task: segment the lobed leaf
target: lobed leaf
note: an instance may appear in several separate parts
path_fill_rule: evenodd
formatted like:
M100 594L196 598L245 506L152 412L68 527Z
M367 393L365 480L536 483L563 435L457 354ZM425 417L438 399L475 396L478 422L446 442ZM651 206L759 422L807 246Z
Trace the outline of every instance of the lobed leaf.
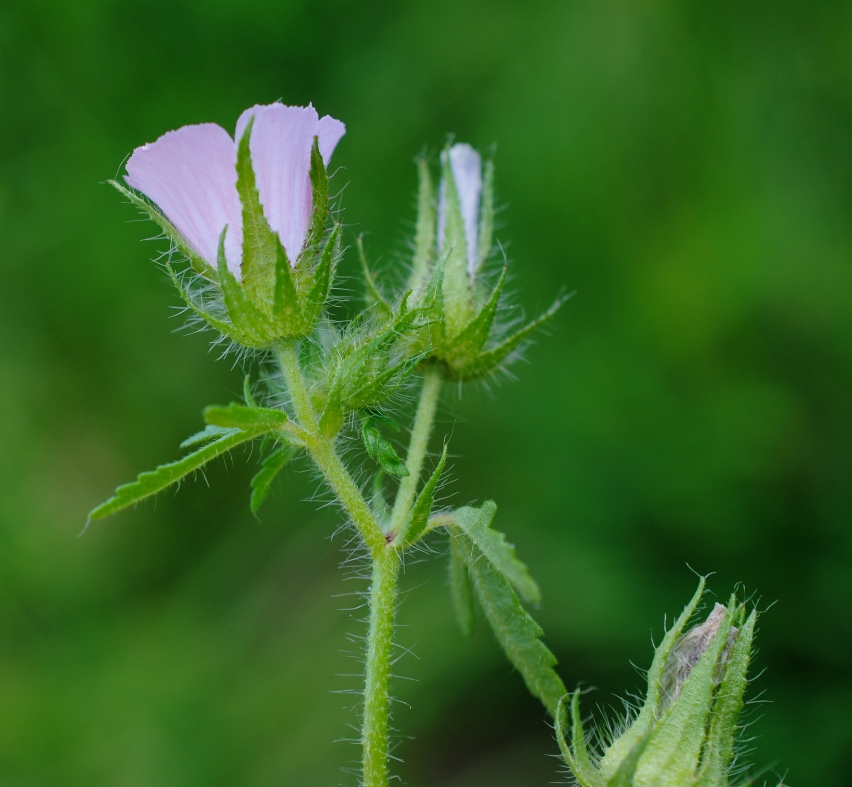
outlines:
M493 501L486 501L480 508L464 507L456 510L453 514L454 521L482 553L516 590L524 600L530 603L539 603L541 599L540 589L530 574L527 567L516 555L514 545L506 541L504 534L489 527L496 514L497 506Z
M530 692L542 702L549 713L555 718L560 700L567 693L564 685L554 669L556 658L541 640L542 630L525 610L512 587L505 578L480 551L473 542L469 540L470 550L462 550L472 580L476 595L496 638L510 661L520 672Z

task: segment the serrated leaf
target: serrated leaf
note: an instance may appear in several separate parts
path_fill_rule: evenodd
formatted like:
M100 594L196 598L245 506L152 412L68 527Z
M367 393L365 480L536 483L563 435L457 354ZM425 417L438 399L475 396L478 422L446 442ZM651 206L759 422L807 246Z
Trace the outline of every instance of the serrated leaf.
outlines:
M374 419L368 416L364 418L362 425L362 437L366 451L371 458L378 463L385 472L398 477L404 477L409 475L409 471L396 452L393 446L382 434Z
M106 181L117 190L137 208L144 213L159 226L181 255L187 259L194 270L213 281L217 281L217 275L215 270L189 246L184 237L176 227L154 206L117 181L110 180Z
M476 595L495 636L510 661L521 674L530 692L542 702L551 716L555 717L560 699L567 693L563 683L553 668L556 664L556 658L541 640L542 630L525 610L512 587L498 570L482 554L473 542L468 539L469 550L462 550L468 567Z
M579 706L580 694L579 690L570 695L571 720L570 747L568 743L567 714L565 707L565 696L560 700L555 718L556 735L560 750L566 763L569 767L574 778L581 787L604 787L604 782L594 765L589 755L586 738Z
M179 448L186 448L215 439L229 433L233 429L218 426L208 425L203 429L181 442Z
M237 190L240 197L243 232L241 275L242 286L251 301L268 313L271 312L274 287L277 239L269 225L260 202L250 151L250 139L254 120L253 116L248 122L237 147Z
M256 407L234 403L224 406L208 406L204 411L204 418L206 423L217 427L247 429L260 429L267 432L279 429L289 429L294 426L285 412L279 409Z
M450 544L449 579L452 599L456 620L464 636L469 638L472 634L475 615L473 590L471 578L464 558L461 552L463 542L457 537L451 535Z
M433 472L416 499L406 523L402 526L401 531L398 535L398 541L405 546L413 545L420 538L427 525L434 502L434 495L444 469L446 462L448 446L445 442L440 459Z
M264 432L258 429L246 431L234 429L179 460L159 467L153 471L141 473L135 481L118 487L111 498L93 510L89 515L90 520L100 519L122 510L178 482L210 461L227 452L242 443L257 437Z
M422 300L421 290L426 286L430 278L429 267L435 255L436 235L436 218L434 186L428 164L425 158L418 160L418 185L417 214L411 274L406 288L413 291L418 300Z
M280 471L290 462L297 452L294 446L286 445L279 448L264 458L260 469L252 479L250 483L252 491L250 502L251 511L256 514L259 508L266 498L271 488L271 484Z
M486 501L480 508L468 507L460 508L453 513L453 520L465 533L492 564L512 585L525 601L538 604L541 600L540 588L529 573L527 566L516 556L514 545L506 541L504 534L489 527L496 514L497 507L493 501Z

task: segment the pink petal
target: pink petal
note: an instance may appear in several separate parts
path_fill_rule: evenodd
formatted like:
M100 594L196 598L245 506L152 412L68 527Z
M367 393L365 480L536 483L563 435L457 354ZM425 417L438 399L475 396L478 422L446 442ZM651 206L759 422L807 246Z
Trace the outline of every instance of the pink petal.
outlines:
M454 144L449 151L450 164L460 202L461 212L463 217L468 259L468 271L471 278L475 276L479 263L478 238L479 213L482 188L482 171L480 154L468 144Z
M237 121L236 140L240 140L250 117L254 117L250 145L253 165L261 204L271 229L278 234L290 261L294 265L305 243L313 203L310 179L310 153L315 135L319 137L320 150L326 164L345 129L344 125L328 116L320 120L314 107L290 107L278 103L270 105L253 107L245 111Z
M183 127L135 150L126 165L128 184L152 200L186 239L189 245L212 267L216 268L220 235L227 224L225 252L229 269L238 277L241 263L242 233L241 209L236 188L236 149L233 141L225 130L214 124L202 124Z

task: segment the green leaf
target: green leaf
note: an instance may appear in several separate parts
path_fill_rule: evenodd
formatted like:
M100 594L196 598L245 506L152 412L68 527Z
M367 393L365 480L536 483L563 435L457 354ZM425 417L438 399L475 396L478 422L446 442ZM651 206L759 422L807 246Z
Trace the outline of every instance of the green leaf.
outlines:
M417 163L418 171L418 185L417 214L411 274L406 288L412 290L418 300L422 299L421 291L430 279L429 268L435 255L436 235L436 213L434 187L426 158L420 158Z
M397 454L391 443L382 435L374 417L366 416L362 424L362 438L368 455L381 466L384 471L392 475L400 477L408 476L409 472L404 463Z
M247 429L259 429L267 432L279 429L292 430L294 426L284 411L279 409L256 407L234 403L224 406L209 406L204 411L204 418L206 423L217 427Z
M250 502L251 511L256 514L259 508L266 498L271 488L272 482L280 471L289 463L296 453L296 448L290 445L285 445L272 452L264 458L260 471L252 478L251 483L252 492Z
M429 518L434 502L434 494L444 469L446 462L448 446L445 442L441 457L433 472L414 502L410 515L398 535L399 542L405 546L409 546L419 540L428 523Z
M475 615L473 589L469 572L464 557L461 552L464 547L464 542L459 537L450 535L450 559L449 578L454 611L457 622L464 636L468 637L472 635Z
M250 300L267 313L271 313L274 288L277 240L268 223L261 206L251 159L250 140L254 119L251 117L237 146L237 189L242 207L243 241L241 275L242 284Z
M541 600L540 588L530 574L525 564L516 557L514 545L506 541L504 534L489 527L496 514L497 507L493 501L486 501L480 508L464 507L457 510L452 514L455 522L494 566L512 585L525 601L538 604Z
M203 429L181 442L179 448L186 448L216 439L232 431L232 428L227 428L218 426L208 425Z
M187 259L194 270L212 281L217 281L216 271L191 248L184 237L170 221L156 208L146 200L140 197L122 184L114 180L106 181L117 190L137 208L144 213L159 226L181 255Z
M571 705L571 742L570 747L567 741L568 733L567 728L567 713L565 709L565 697L560 699L555 718L556 735L560 750L575 779L581 787L604 787L604 783L589 755L586 738L579 707L580 692L579 690L570 695Z
M159 467L155 470L141 473L135 481L118 487L115 491L114 496L90 512L88 520L97 520L118 512L176 483L211 460L229 451L239 444L258 437L264 431L259 429L245 431L233 429L179 460Z
M518 669L531 693L540 700L554 719L560 699L567 693L563 683L553 668L557 662L555 657L541 640L542 630L524 609L517 595L501 573L482 554L473 542L468 539L469 549L462 550L477 597L496 638L512 664Z

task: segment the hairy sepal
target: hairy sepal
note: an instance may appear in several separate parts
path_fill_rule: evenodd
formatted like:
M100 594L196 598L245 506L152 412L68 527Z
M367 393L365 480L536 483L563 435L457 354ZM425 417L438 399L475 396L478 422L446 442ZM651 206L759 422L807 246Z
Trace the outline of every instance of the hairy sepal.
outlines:
M446 152L442 157L442 177L444 185L444 232L443 245L446 255L443 276L443 295L447 334L451 339L461 333L473 316L472 295L468 264L467 243L460 200L450 164L449 156Z
M435 191L427 159L422 157L417 161L418 180L417 215L411 273L408 282L407 289L412 290L418 302L424 298L424 290L430 280L429 267L435 257L436 241L436 216Z
M579 690L559 701L555 718L555 729L560 750L566 763L569 767L574 778L581 787L608 787L597 770L588 751L588 745L580 711L580 694ZM566 708L566 701L570 701L570 746L568 742L568 712Z

